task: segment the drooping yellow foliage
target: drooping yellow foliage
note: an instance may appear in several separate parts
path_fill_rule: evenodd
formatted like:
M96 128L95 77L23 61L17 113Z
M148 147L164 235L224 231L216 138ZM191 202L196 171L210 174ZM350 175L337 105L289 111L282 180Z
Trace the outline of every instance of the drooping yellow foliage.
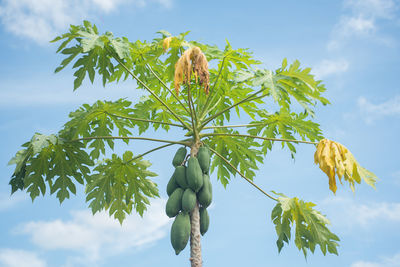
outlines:
M169 49L172 38L173 37L167 37L163 39L163 43L162 44L164 52L165 52Z
M350 151L346 147L339 143L327 139L323 139L317 144L317 149L314 155L314 160L315 164L319 164L320 169L327 174L329 181L329 187L331 191L335 193L337 189L335 176L336 174L342 184L342 176L344 180L349 182L351 190L354 192L355 186L354 188L355 182L360 183L362 179L368 184L374 188L377 178L373 173L360 166Z
M175 72L174 83L175 89L177 94L179 94L180 86L181 84L185 84L190 85L190 81L192 73L193 72L197 83L198 79L201 86L202 85L206 94L210 93L209 92L209 79L208 62L204 54L199 47L193 47L186 50L182 55L177 62L175 66Z

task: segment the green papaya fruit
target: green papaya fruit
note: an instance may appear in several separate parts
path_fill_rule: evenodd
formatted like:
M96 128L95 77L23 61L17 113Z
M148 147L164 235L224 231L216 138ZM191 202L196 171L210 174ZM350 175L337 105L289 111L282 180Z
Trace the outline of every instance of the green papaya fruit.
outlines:
M192 211L196 204L196 194L192 189L188 188L184 191L182 198L182 210L187 212L191 212Z
M182 198L184 190L181 188L176 188L169 198L166 204L166 212L167 216L171 218L176 216L178 214L182 207Z
M186 177L188 185L193 191L198 192L201 188L203 185L203 178L202 176L203 174L197 158L195 157L190 157L188 161L188 162L186 170Z
M204 235L207 231L209 227L209 221L210 223L209 216L207 209L205 207L201 207L199 211L200 215L200 231L201 235Z
M189 214L185 212L180 212L177 216L174 221L171 228L171 243L175 251L176 255L178 255L186 246L188 242L190 235L191 229L190 218Z
M172 196L170 195L176 190L174 189L178 188L178 184L177 184L174 176L173 174L169 181L167 185L167 192L168 196Z
M173 176L174 176L176 182L181 188L186 189L188 186L186 176L186 167L184 166L177 166L175 169Z
M203 186L197 195L199 203L204 207L206 208L211 204L212 198L212 187L209 175L205 174L203 174L203 180L204 178Z
M185 158L187 153L186 147L180 147L177 151L173 159L172 163L174 167L181 165Z
M199 148L197 156L200 166L204 174L209 172L210 164L210 152L208 148L209 147L203 146Z

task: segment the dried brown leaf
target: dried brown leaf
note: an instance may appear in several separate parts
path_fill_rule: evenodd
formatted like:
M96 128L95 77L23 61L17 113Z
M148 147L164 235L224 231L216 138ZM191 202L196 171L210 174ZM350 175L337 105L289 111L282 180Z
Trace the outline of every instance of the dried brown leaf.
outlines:
M175 69L174 86L177 94L179 94L180 86L181 84L185 84L190 85L190 80L193 71L195 78L196 82L199 80L200 85L203 86L205 93L208 94L209 92L209 79L208 62L204 54L199 47L193 47L186 50L179 59L175 65Z

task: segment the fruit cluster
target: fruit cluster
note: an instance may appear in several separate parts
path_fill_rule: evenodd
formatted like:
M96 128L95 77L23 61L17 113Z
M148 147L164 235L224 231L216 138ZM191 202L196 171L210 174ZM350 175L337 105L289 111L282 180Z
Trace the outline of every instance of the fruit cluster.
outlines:
M198 149L197 157L190 157L185 161L187 151L185 147L179 148L174 157L172 164L176 168L167 186L167 193L169 197L166 206L166 213L169 218L176 217L171 228L171 242L177 256L186 246L191 232L191 224L190 215L198 202L200 206L200 232L202 236L207 232L209 225L209 215L206 208L211 204L212 198L212 187L209 175L210 161L210 154L209 150L205 145Z

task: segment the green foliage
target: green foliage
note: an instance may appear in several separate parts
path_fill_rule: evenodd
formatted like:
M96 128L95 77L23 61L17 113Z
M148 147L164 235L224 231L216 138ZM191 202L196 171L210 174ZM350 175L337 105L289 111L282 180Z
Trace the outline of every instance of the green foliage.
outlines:
M297 197L289 198L282 194L279 194L278 202L272 211L271 218L275 226L278 237L277 244L279 253L280 252L285 242L288 243L291 237L291 226L295 225L295 239L294 241L297 248L302 251L305 257L307 256L307 249L314 253L316 245L319 245L324 256L327 252L338 255L337 249L339 238L328 229L326 225L330 224L329 220L319 212L312 208L316 205L312 203L299 200Z
M134 158L132 152L126 151L121 158L114 154L111 158L105 160L94 168L94 173L88 177L86 188L87 197L85 201L89 202L89 206L94 214L104 209L108 210L110 215L121 222L125 219L126 214L130 214L133 209L142 216L149 203L149 198L159 197L157 185L147 177L153 177L157 175L147 169L152 165L149 161L144 160L140 158Z
M255 175L255 170L258 170L257 163L262 163L263 161L262 153L260 149L261 145L253 138L233 136L229 136L229 134L239 134L239 132L231 129L220 128L222 129L215 129L213 133L220 134L225 134L227 135L213 136L208 140L207 144L213 149L226 158L233 166L241 171L244 175L250 179L253 179ZM228 164L220 158L214 156L212 160L210 172L212 173L217 168L217 177L225 187L229 182L231 175L236 175L236 171Z
M24 144L25 149L18 151L16 155L10 160L9 164L17 164L10 183L12 187L12 193L18 190L26 189L30 194L32 201L41 194L44 195L48 186L51 194L57 193L56 196L61 204L65 199L70 197L70 193L76 194L76 187L74 181L83 184L85 178L87 179L90 172L89 166L94 165L88 154L83 150L84 146L82 142L77 141L73 142L68 142L56 135L45 135L37 133L32 137L31 141Z
M315 104L320 103L324 105L330 102L322 96L325 86L315 79L308 68L301 68L298 60L289 65L285 58L281 66L275 71L255 68L262 62L255 59L249 49L233 48L228 41L222 50L216 46L187 40L188 31L174 36L165 31L151 41L130 41L125 37L114 37L110 31L100 35L96 26L85 20L82 26L71 25L69 32L55 38L53 42L62 41L57 50L64 58L54 72L58 72L71 64L75 71L74 90L78 89L87 77L93 84L97 76L102 82L103 86L131 78L135 80L141 99L134 103L124 99L113 101L98 101L91 105L86 104L70 114L70 119L58 134L48 135L35 134L9 162L17 165L10 181L11 191L27 190L33 200L49 188L51 195L55 193L60 202L76 192L76 183L86 186L86 199L93 213L106 210L121 223L133 210L142 215L149 204L149 198L159 197L157 185L150 178L157 175L147 169L152 165L141 157L166 146L154 148L134 157L132 152L126 151L121 157L113 153L110 159L105 157L109 149L113 150L115 140L129 141L151 130L157 131L161 128L168 132L173 126L180 130L188 139L177 141L158 139L162 142L187 146L205 145L215 152L208 167L209 157L201 150L199 154L203 171L195 157L189 158L186 178L190 187L197 192L202 205L202 235L208 230L209 218L205 208L211 201L211 184L208 177L207 184L203 186L203 172L211 174L215 171L224 188L237 173L252 184L259 166L277 138L285 139L281 147L288 146L293 158L296 149L292 142L304 141L315 142L323 138L319 125L313 121ZM271 215L277 231L279 252L290 237L290 227L295 224L295 244L306 255L307 248L313 252L318 244L323 252L336 253L338 237L327 229L328 220L312 208L314 204L281 195ZM185 50L195 46L199 47L209 62L210 93L206 95L194 78L177 94L173 92L175 65ZM190 219L187 213L179 213L183 191L177 183L177 177L172 177L167 188L170 199L178 199L173 212L166 212L173 217L178 214L171 229L171 241L177 254L186 246L190 233ZM248 122L242 125L229 125L230 120L245 118ZM172 163L179 166L184 159L183 153ZM162 45L165 37L171 37L168 48Z
M69 114L71 120L65 124L61 135L64 135L70 139L85 137L107 136L111 136L116 127L118 130L118 135L125 137L132 134L129 128L132 128L136 125L131 121L121 117L133 115L133 109L129 108L132 102L122 99L120 99L114 102L108 101L98 101L92 105L85 104L77 110ZM83 141L85 145L92 149L90 154L93 160L99 158L100 154L105 154L105 143L107 143L109 147L113 149L114 145L114 140L110 139L94 139L92 140L85 140Z

